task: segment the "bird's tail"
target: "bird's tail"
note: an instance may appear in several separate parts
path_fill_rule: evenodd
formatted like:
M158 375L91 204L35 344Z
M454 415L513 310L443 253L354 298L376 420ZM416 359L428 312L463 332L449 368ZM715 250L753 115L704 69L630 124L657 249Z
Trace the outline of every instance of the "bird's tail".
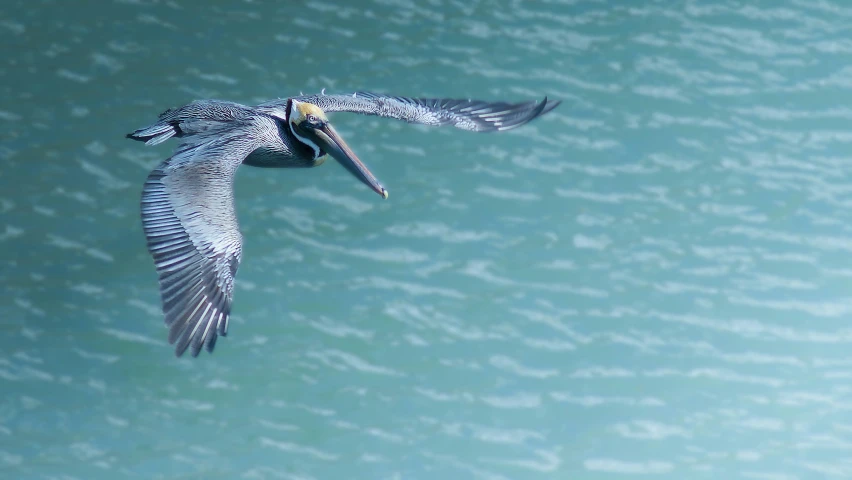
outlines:
M174 121L165 121L161 120L147 127L139 129L126 135L127 138L139 141L143 141L148 145L156 145L161 143L176 135L181 136L181 130L178 122Z
M158 121L149 126L137 130L125 136L131 139L145 142L149 145L155 145L163 142L172 137L182 137L200 134L208 134L221 129L223 125L252 117L252 112L246 107L235 103L215 100L203 100L192 102L179 108L167 110L160 115Z

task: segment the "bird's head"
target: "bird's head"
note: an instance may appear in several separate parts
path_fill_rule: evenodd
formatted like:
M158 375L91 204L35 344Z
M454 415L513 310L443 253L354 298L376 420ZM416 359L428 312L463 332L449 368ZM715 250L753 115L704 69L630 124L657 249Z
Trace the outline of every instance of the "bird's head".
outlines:
M351 173L365 184L384 198L388 198L388 192L348 146L330 124L324 111L316 105L306 102L292 99L287 114L287 123L291 132L297 140L314 151L314 160L328 153Z

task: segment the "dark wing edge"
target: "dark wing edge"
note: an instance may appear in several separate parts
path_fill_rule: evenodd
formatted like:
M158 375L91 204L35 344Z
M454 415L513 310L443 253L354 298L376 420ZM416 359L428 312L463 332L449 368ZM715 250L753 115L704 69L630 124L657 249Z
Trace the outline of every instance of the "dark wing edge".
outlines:
M382 95L369 92L357 92L352 94L338 95L314 95L295 97L299 100L313 103L327 112L343 111L398 119L413 123L438 126L451 125L464 130L483 132L504 131L519 127L555 109L561 102L545 98L540 101L529 101L516 103L504 102L493 102L465 99L414 98Z
M490 102L475 100L441 99L413 99L417 104L442 120L441 124L450 124L460 129L483 132L503 131L513 129L526 124L557 107L562 102L549 100L546 96L542 101L531 101L518 103L498 102Z

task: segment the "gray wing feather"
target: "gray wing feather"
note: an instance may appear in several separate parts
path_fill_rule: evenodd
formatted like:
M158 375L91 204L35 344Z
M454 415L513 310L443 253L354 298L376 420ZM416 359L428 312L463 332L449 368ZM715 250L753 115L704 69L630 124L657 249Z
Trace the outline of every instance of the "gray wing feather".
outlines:
M508 130L522 125L552 110L562 102L545 99L541 101L532 101L516 103L455 99L415 98L382 95L368 92L357 92L353 94L335 95L310 95L294 97L298 100L315 104L326 112L344 111L398 119L413 123L436 126L451 125L464 130L484 132ZM265 105L283 102L287 100L272 101Z
M195 357L204 346L212 352L218 335L227 335L235 276L241 258L242 240L234 208L233 183L235 171L242 161L255 148L245 130L248 125L233 126L225 136L193 136L178 147L175 154L152 171L144 184L141 201L142 221L149 251L154 259L159 278L165 322L170 327L169 342L175 345L175 354L180 357L188 348Z

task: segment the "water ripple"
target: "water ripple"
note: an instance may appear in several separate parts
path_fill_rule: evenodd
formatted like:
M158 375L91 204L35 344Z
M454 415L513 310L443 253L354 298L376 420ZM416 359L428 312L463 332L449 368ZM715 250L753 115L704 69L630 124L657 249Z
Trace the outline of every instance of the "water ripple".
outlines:
M260 437L260 442L261 446L274 448L283 452L295 454L302 456L307 456L324 461L332 461L337 460L339 456L312 447L304 446L289 442L277 441L267 437Z
M674 465L670 462L658 461L635 462L625 461L609 458L590 458L583 462L585 468L590 471L604 472L613 474L640 475L658 475L668 473L674 469Z
M852 8L837 0L763 2L507 2L498 8L485 3L377 0L356 6L332 0L186 8L167 2L120 1L57 11L48 4L6 9L0 28L8 53L0 63L5 103L0 111L0 242L4 250L0 307L6 334L0 340L0 436L0 464L12 478L109 478L139 476L281 478L462 478L591 477L806 479L852 476L849 412L852 329L848 326L852 189L848 159L852 44L848 36ZM175 359L165 338L159 295L138 218L138 192L146 176L179 142L146 149L123 138L167 107L210 97L250 103L324 88L340 92L358 89L425 97L558 98L564 105L521 129L489 136L342 113L333 116L343 135L401 195L379 204L344 171L240 169L236 187L245 254L236 285L239 330L212 355Z
M366 373L395 376L403 376L404 374L391 368L372 364L361 358L353 354L337 350L326 350L322 351L314 351L306 354L307 357L315 359L332 368L339 370L346 371L350 369Z

